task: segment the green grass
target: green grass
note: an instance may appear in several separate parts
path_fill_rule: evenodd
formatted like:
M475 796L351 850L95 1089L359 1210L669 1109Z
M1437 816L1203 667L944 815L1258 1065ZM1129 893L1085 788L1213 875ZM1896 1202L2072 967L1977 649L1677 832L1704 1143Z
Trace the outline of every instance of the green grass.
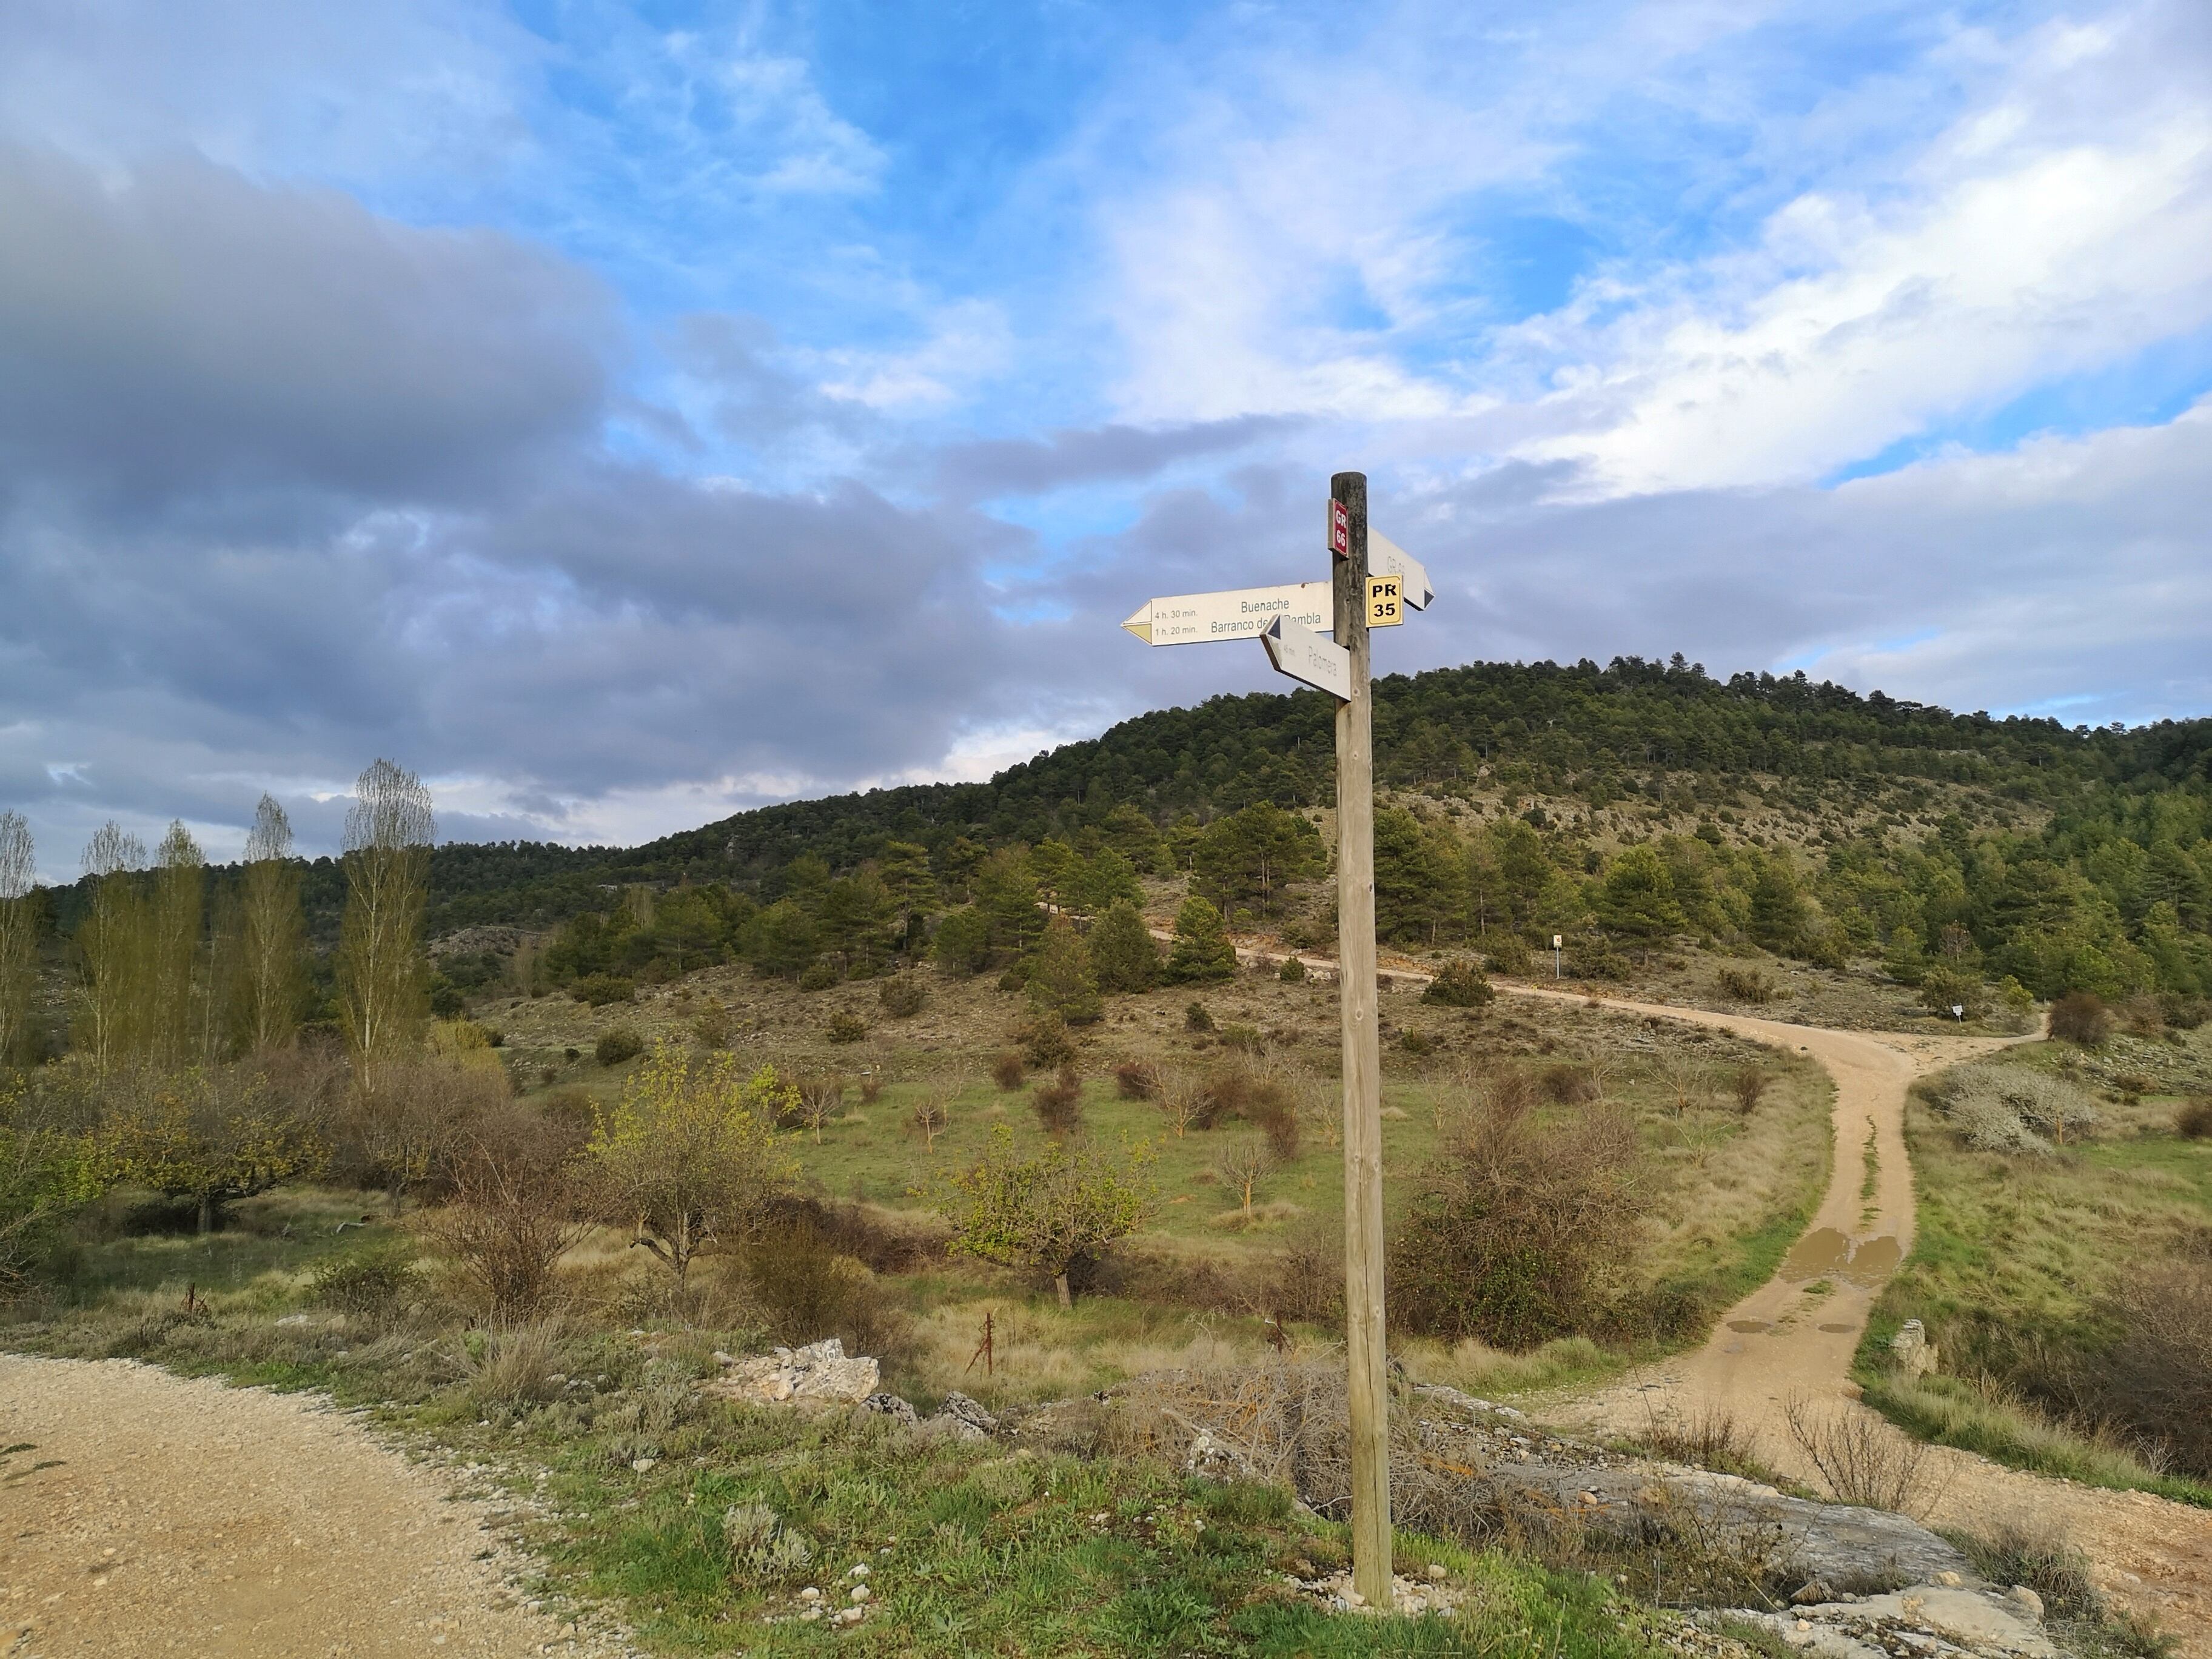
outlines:
M1914 1249L1876 1304L1859 1354L1858 1372L1867 1401L1914 1433L2017 1467L2106 1486L2146 1490L2193 1504L2212 1504L2212 1483L2160 1474L2116 1434L2057 1421L2035 1407L2014 1376L2043 1350L2076 1355L2091 1364L2114 1334L2105 1300L2119 1275L2212 1221L2212 1148L2159 1132L2170 1111L2112 1112L2103 1127L2107 1138L2042 1157L1976 1152L1962 1146L1937 1114L1916 1096L1909 1101L1906 1127L1919 1203ZM1887 1344L1906 1318L1922 1319L1951 1373L1912 1381L1888 1369ZM2052 1065L2053 1044L2008 1051L2000 1064Z

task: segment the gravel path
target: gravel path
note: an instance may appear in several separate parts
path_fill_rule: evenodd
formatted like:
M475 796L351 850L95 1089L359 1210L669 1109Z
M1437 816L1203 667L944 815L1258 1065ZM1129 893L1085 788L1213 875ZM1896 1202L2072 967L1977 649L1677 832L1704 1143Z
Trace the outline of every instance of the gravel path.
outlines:
M1546 1413L1589 1428L1637 1435L1670 1414L1692 1423L1706 1412L1723 1411L1756 1435L1759 1453L1767 1464L1818 1487L1820 1481L1785 1429L1784 1407L1795 1398L1824 1410L1861 1412L1850 1369L1872 1304L1912 1243L1914 1195L1902 1130L1906 1089L1914 1077L2004 1045L2005 1040L1832 1030L1666 1005L1603 999L1608 1007L1711 1025L1811 1054L1836 1080L1834 1174L1818 1213L1776 1276L1728 1311L1704 1347L1640 1370L1595 1394L1547 1402ZM2108 1491L2010 1469L1972 1455L1939 1447L1931 1451L1932 1481L1942 1488L1930 1522L1984 1534L2004 1523L2063 1533L2089 1558L2098 1584L2119 1604L2153 1618L2177 1640L2179 1659L2212 1659L2212 1513L2141 1492ZM1878 1160L1872 1200L1863 1198L1863 1152L1871 1131ZM1528 995L1557 995L1540 989L1503 987ZM1832 1288L1816 1297L1808 1288L1816 1282Z
M8 1659L224 1656L241 1659L383 1659L383 1656L600 1656L621 1650L546 1614L526 1610L509 1580L520 1565L490 1534L484 1507L450 1498L438 1476L374 1441L359 1424L311 1399L182 1378L131 1361L76 1362L0 1354L0 1655Z

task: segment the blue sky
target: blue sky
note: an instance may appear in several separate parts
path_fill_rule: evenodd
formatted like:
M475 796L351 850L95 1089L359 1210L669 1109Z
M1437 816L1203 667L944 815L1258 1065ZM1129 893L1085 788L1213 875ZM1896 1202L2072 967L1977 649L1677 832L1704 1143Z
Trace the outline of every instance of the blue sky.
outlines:
M1428 560L1443 597L1387 647L1389 665L1684 650L1719 669L1791 665L1923 701L2130 721L2211 709L2212 12L2194 0L1929 6L1724 0L1488 5L659 5L426 0L313 9L258 0L21 0L0 19L0 801L30 813L52 875L105 817L149 831L179 816L225 851L270 788L325 842L352 773L389 753L433 780L450 835L635 840L770 799L904 779L975 775L1146 707L1271 684L1256 648L1142 650L1114 624L1147 593L1314 576L1328 473L1367 470L1379 525Z

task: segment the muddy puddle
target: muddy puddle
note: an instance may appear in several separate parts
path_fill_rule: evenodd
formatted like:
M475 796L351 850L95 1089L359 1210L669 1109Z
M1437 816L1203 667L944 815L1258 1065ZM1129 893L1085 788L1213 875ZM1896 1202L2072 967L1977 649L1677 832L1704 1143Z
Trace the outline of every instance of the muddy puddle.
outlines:
M1745 1318L1728 1321L1729 1328L1740 1333L1758 1334L1768 1332L1775 1328L1772 1322L1752 1318Z
M1877 1285L1894 1272L1902 1256L1897 1238L1887 1235L1855 1243L1838 1228L1820 1228L1809 1232L1793 1247L1779 1270L1781 1278L1794 1284L1824 1277L1838 1277L1863 1289Z

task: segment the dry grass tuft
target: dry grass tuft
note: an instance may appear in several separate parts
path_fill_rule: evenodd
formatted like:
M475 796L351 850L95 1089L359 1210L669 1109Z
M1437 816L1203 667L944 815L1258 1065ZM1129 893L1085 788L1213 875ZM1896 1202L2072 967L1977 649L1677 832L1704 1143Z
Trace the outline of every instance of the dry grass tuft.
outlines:
M1927 1444L1904 1434L1872 1412L1852 1405L1822 1416L1802 1396L1785 1403L1784 1416L1793 1441L1813 1464L1838 1502L1923 1517L1932 1510L1948 1485Z

